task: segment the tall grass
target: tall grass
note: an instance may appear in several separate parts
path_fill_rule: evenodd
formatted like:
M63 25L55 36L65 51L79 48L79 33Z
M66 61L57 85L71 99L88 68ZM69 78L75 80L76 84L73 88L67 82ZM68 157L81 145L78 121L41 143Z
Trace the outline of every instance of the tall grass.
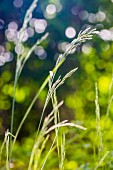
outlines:
M98 149L98 162L95 168L93 169L96 170L102 165L102 164L106 158L110 153L111 152L107 150L107 152L104 147L105 146L104 142L104 138L106 134L105 130L107 121L109 114L110 108L112 101L113 98L112 93L113 79L113 75L112 78L109 88L109 95L107 109L104 121L104 127L102 127L101 122L101 117L99 103L98 85L99 84L95 83L95 89L96 95L95 102L95 106L96 110L95 108L96 118L96 124L97 138L96 138Z
M44 106L42 111L40 120L36 135L29 162L28 169L29 170L33 169L34 170L40 169L43 170L44 167L50 153L57 147L58 154L59 160L59 169L62 170L64 169L65 149L65 134L62 134L61 140L60 144L58 139L59 133L59 128L66 126L74 127L78 128L82 130L87 130L84 127L73 123L69 123L67 120L61 121L60 120L60 114L59 107L64 103L62 102L58 104L57 97L57 90L66 80L68 78L74 73L77 71L77 68L72 69L71 71L66 74L62 79L61 76L55 81L55 76L58 70L65 61L67 57L71 52L72 50L87 40L91 40L94 34L98 34L98 30L97 32L96 29L87 28L83 31L80 31L77 37L71 43L67 50L62 54L60 54L57 60L55 65L50 73L42 84L41 86L36 93L24 115L17 129L16 134L12 135L13 133L15 105L16 85L17 87L18 80L21 74L23 69L26 62L30 57L32 53L36 47L38 45L48 37L48 33L47 33L31 47L29 51L22 53L22 47L24 46L23 41L22 41L24 37L25 31L31 18L32 18L32 14L37 5L38 1L39 0L34 0L29 9L27 10L22 27L18 33L18 38L17 42L16 47L18 47L19 51L17 55L16 67L15 71L14 90L12 106L11 123L11 127L10 132L7 132L5 138L4 142L2 146L1 153L5 144L6 144L6 156L7 154L6 163L6 170L10 169L9 164L11 161L12 156L13 158L13 148L16 141L19 133L34 104L38 98L40 94L47 84L48 84L49 88L46 98ZM52 130L55 130L55 136L52 144L50 148L50 149L45 157L44 157L42 162L40 162L41 155L49 138L49 135ZM51 113L43 120L43 117L46 110L46 108L50 100L52 101L53 109ZM98 101L96 98L96 103L97 111L96 110L98 122L99 120L99 114ZM48 128L48 126L51 122L55 122L52 126ZM100 131L99 126L98 127L98 131ZM9 144L10 142L10 146L9 148ZM100 133L99 134L101 137ZM9 138L10 135L10 140ZM54 143L56 142L57 144Z
M97 134L98 148L98 157L100 160L101 152L103 152L103 142L102 133L100 121L101 118L100 111L99 103L98 98L98 90L97 83L95 83L96 98L95 100L96 112L95 110L96 114L96 124Z

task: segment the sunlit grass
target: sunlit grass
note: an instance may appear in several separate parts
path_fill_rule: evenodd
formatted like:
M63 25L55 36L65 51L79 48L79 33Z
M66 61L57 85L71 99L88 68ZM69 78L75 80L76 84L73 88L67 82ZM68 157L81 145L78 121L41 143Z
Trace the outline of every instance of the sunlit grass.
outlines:
M60 132L60 128L65 127L71 127L86 131L88 129L78 123L73 123L66 120L60 121L60 112L59 108L62 106L63 102L58 102L57 90L65 83L66 79L72 76L76 72L78 68L75 68L70 71L62 78L62 75L56 79L56 74L58 70L62 65L65 61L67 57L73 49L77 48L80 44L92 39L93 35L98 34L98 30L97 32L96 29L87 28L83 31L80 31L77 37L71 42L69 47L64 53L59 55L54 67L49 73L47 77L42 84L36 93L35 97L33 98L22 119L19 125L15 134L13 136L13 128L15 113L14 115L15 109L15 102L17 87L17 83L24 67L26 62L30 57L36 46L46 40L49 34L47 33L31 47L29 51L22 53L21 49L25 46L22 41L25 31L32 16L32 14L37 5L38 0L34 0L27 12L24 19L23 25L19 32L18 46L20 50L17 56L17 61L15 73L15 78L13 92L12 112L11 121L11 130L10 128L11 133L7 130L3 144L1 148L1 162L2 160L2 156L3 150L6 154L5 168L8 170L10 169L10 164L13 163L13 153L16 141L19 133L34 104L45 87L48 83L48 91L41 115L40 120L35 137L34 143L29 157L28 170L43 170L51 153L57 150L58 158L58 164L59 170L65 169L66 149L66 141L69 141L66 138L65 132ZM103 136L101 124L101 119L99 103L98 87L96 83L95 87L96 95L95 103L96 109L96 130L97 134L96 139L97 139L96 143L98 148L98 152L94 154L99 158L96 160L94 170L96 170L101 167L102 163L103 163L110 152L108 151L104 151ZM51 131L55 131L55 135L49 149L47 153L42 157L43 153L50 138ZM85 170L84 166L80 165L79 169L77 162L72 160L66 165L68 170L70 165L78 170L81 169ZM107 110L106 115L107 119L109 116L109 112L112 100L111 90L112 88L112 82L109 89L109 98ZM45 119L44 116L46 110L50 100L53 108ZM107 90L109 85L107 84ZM6 148L6 151L3 149ZM76 132L79 133L79 131ZM75 152L76 155L76 149Z

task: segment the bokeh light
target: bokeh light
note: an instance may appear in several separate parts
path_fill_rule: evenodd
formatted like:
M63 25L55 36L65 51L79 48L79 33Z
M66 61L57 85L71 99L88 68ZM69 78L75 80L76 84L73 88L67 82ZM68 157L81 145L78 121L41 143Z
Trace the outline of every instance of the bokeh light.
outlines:
M49 15L52 15L56 13L56 6L53 4L49 4L48 6L47 4L46 11Z
M2 66L7 62L9 62L13 60L13 54L10 52L4 50L6 49L2 46L0 46L0 66Z
M5 57L2 55L0 55L0 66L3 66L5 63Z
M105 29L104 29L100 31L100 36L103 40L107 40L107 41L111 40L112 36L111 38L111 32L109 30Z
M25 30L27 31L28 37L32 37L34 34L34 29L30 27L29 27Z
M62 4L60 2L56 4L56 12L61 12L62 8Z
M62 43L58 43L58 48L60 52L64 52L68 50L70 47L70 43L68 42L60 42ZM73 54L76 50L76 48L73 48L70 52L70 54Z
M13 60L13 54L10 52L6 52L4 53L5 61L5 62L9 62Z
M5 48L4 47L0 45L0 55L4 53L5 52Z
M5 32L5 36L7 37L8 41L13 42L15 42L17 38L17 31L13 29L9 28L10 29L6 29Z
M92 13L90 13L88 17L88 21L91 23L95 23L96 21L96 15Z
M10 22L8 25L8 29L17 30L18 28L18 27L17 23L13 21L14 22Z
M67 38L74 38L76 34L76 30L72 27L67 27L65 31L65 34Z
M111 78L108 76L103 76L103 75L99 78L98 83L98 87L100 92L104 94L108 93L110 84L111 82Z
M79 16L81 20L86 20L87 19L89 14L88 13L86 10L82 10L81 12L80 10Z
M34 52L38 57L38 58L42 60L46 59L47 55L47 54L43 47L41 46L37 46Z
M100 22L103 22L106 18L106 14L104 12L100 11L96 14L96 20Z
M21 8L23 4L23 0L14 0L13 3L13 5L17 8Z
M89 44L83 44L82 48L82 52L85 54L90 54L92 49L91 45Z
M35 26L35 21L38 19L34 18L31 18L29 22L29 25L34 28Z
M79 6L73 6L71 9L72 14L74 15L78 15L80 11Z
M47 23L45 19L37 19L34 21L35 31L38 33L43 33L45 30L47 26Z
M55 5L53 4L48 4L46 7L46 9L44 13L45 18L49 19L53 19L56 15L57 9ZM61 6L61 8L62 8L62 7ZM60 8L60 10L61 10L61 9Z

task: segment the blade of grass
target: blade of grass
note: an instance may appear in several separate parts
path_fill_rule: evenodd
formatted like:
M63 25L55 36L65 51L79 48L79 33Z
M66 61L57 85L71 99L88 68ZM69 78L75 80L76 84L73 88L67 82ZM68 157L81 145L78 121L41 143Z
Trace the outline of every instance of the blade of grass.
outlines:
M98 148L98 156L100 160L100 156L103 151L103 145L102 132L100 122L100 110L98 98L98 90L97 83L95 83L95 87L96 95L95 103L96 111L95 109L96 117L96 122L97 136L98 141L99 139Z
M98 164L94 170L97 170L103 162L110 152L111 151L107 151L101 159Z
M61 150L60 161L59 168L60 170L64 170L64 166L65 154L65 133L63 133L61 137Z

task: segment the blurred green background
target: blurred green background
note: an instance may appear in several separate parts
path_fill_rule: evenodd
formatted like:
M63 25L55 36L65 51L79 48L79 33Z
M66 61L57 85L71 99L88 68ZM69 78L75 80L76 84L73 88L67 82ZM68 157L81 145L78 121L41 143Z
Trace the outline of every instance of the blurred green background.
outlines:
M60 110L61 120L67 119L76 122L85 126L88 130L84 132L78 130L65 128L67 144L67 149L66 165L65 169L92 169L95 160L94 151L96 154L97 145L95 137L96 133L95 98L95 82L98 82L99 100L102 122L102 126L106 128L104 135L105 150L110 150L111 152L113 148L112 139L113 134L112 130L113 118L113 102L111 105L109 114L109 118L105 124L104 120L109 98L109 87L112 79L113 63L113 0L50 0L42 1L40 0L33 14L33 16L29 24L28 34L25 38L24 44L26 48L30 48L34 43L39 38L46 32L49 32L49 37L39 46L36 49L26 64L18 83L16 97L16 102L14 124L14 132L15 132L27 108L46 77L52 69L59 54L64 52L70 43L77 35L81 29L84 30L88 25L100 31L100 36L94 36L93 40L86 42L82 44L68 56L66 61L58 71L57 76L62 75L62 76L73 68L78 67L78 69L74 75L66 81L66 82L58 91L58 101L64 100L64 105ZM3 139L5 131L10 128L11 109L11 105L13 93L13 87L15 71L15 64L17 52L14 47L15 37L23 22L24 16L32 0L7 0L0 0L0 56L7 56L7 62L1 57L0 62L0 138ZM28 161L30 149L33 143L33 136L38 126L47 91L46 87L33 107L18 137L17 147L19 151L18 154L15 150L15 155L17 158L18 166L25 166L24 162ZM54 167L57 163L56 157L49 157L51 163L48 163L47 169ZM113 162L112 158L113 153L112 151L109 156L111 159L106 161L106 167L109 166L109 169L113 169ZM51 106L47 106L46 115L51 111ZM24 155L21 161L18 159Z

